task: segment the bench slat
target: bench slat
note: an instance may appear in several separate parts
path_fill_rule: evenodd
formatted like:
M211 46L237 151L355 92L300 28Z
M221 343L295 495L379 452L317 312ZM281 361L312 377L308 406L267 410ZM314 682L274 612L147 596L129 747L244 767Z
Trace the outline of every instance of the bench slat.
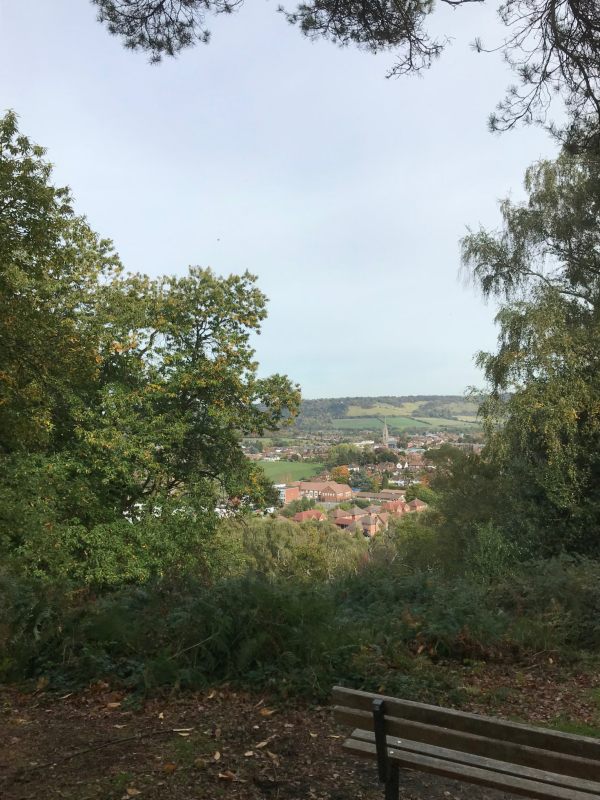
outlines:
M556 773L596 781L600 778L600 765L598 761L557 752L553 752L509 741L485 737L462 731L393 717L385 714L386 734L432 745L451 749ZM335 718L341 723L363 730L373 730L373 717L371 712L357 709L334 706Z
M443 776L449 778L490 787L540 800L598 800L599 795L570 789L508 775L415 753L410 753L390 748L387 755L400 766ZM358 756L369 758L376 758L376 745L367 742L350 739L343 744L346 749Z
M576 778L558 773L553 773L501 761L445 748L430 745L405 739L388 736L387 741L388 747L396 750L430 756L470 766L478 767L500 773L507 774L539 782L586 792L600 796L600 783ZM373 732L357 729L352 732L351 739L375 744L375 737Z
M371 712L373 699L380 698L385 701L386 714L411 721L448 728L498 740L507 740L513 743L584 758L600 760L600 740L561 732L549 731L541 728L434 706L337 686L333 690L333 701L336 705Z

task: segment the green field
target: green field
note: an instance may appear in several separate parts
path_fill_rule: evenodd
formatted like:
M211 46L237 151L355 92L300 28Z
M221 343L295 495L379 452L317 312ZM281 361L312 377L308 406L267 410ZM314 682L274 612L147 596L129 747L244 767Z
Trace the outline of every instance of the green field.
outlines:
M445 418L428 417L387 416L387 423L390 433L401 433L406 431L417 432L417 431L451 429L459 431L473 430L480 427L474 418L463 418L462 420ZM354 418L338 418L333 420L333 427L339 430L380 432L383 427L383 421L377 417L366 417Z
M428 401L420 400L418 401L405 401L398 405L394 405L387 403L377 403L372 406L365 407L357 405L349 405L346 412L346 418L369 417L408 417L422 419L429 419L425 416L427 410L422 417L419 412L422 407L428 405ZM452 416L469 418L476 415L478 406L475 402L466 399L464 400L451 401L443 404L444 411Z
M319 463L284 461L265 461L261 460L256 462L262 468L269 479L274 483L284 483L312 478L323 470L325 464Z
M395 406L390 404L380 403L370 407L363 407L356 405L349 405L346 414L348 418L359 417L366 417L411 415L422 405L422 401L405 402L398 406Z
M381 431L383 427L383 420L373 417L362 417L358 418L339 418L333 420L333 427L342 430L350 430ZM407 430L420 430L427 429L430 425L410 417L400 416L387 416L387 423L390 432L395 431L401 432Z
M424 422L429 429L439 429L448 428L465 431L475 429L479 429L481 426L475 418L463 416L461 419L435 418L419 417L419 420Z
M453 416L476 416L480 404L472 400L466 399L460 401L450 402L444 405Z

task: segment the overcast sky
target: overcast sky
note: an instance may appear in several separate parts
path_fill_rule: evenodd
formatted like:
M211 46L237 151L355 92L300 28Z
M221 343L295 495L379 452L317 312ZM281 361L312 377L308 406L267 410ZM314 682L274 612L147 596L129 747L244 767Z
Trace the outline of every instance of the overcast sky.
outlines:
M459 393L483 380L472 362L475 351L495 347L494 310L459 279L459 240L468 227L499 225L498 199L522 197L522 173L532 161L555 154L555 145L541 130L530 128L499 136L488 134L485 121L512 78L499 55L477 55L468 46L477 33L490 45L503 36L492 9L471 4L454 11L444 6L436 16L435 27L454 36L453 44L423 78L384 79L393 59L390 54L375 56L306 40L275 11L275 3L248 0L240 13L212 22L213 41L153 67L144 54L128 52L95 21L95 11L89 0L0 0L0 110L12 108L19 114L21 130L47 148L57 183L71 185L78 208L98 232L113 239L127 269L152 274L181 274L191 265L211 266L219 275L250 269L269 298L269 316L255 345L262 373L284 372L301 384L305 397L396 394Z

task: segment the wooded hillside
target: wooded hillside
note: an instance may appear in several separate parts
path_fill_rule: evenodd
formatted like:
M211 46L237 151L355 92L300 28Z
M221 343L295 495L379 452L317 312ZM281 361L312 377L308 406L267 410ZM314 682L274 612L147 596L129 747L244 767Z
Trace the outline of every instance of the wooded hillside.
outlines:
M478 426L477 414L478 404L477 399L458 395L419 395L415 396L386 396L307 399L302 401L299 414L294 425L300 430L311 431L324 429L380 431L386 418L390 432L416 432L427 429L444 428L460 430L470 430Z

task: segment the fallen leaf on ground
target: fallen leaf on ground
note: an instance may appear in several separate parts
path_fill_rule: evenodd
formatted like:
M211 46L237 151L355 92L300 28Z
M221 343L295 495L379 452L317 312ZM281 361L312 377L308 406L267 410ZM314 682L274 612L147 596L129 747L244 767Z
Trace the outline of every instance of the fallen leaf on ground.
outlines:
M126 790L126 796L129 797L133 797L141 794L141 791L134 787L128 787Z
M264 717L269 717L276 713L274 709L270 709L265 707L260 709L260 715Z
M218 751L216 751L213 756L213 760L215 761L219 761L221 757L221 753Z
M277 736L273 735L255 745L255 749L260 749L265 747L271 741Z
M173 762L168 762L163 765L162 770L164 772L168 774L170 774L174 772L177 768L177 764Z
M235 778L235 774L229 770L218 774L218 778L222 780L233 781Z

